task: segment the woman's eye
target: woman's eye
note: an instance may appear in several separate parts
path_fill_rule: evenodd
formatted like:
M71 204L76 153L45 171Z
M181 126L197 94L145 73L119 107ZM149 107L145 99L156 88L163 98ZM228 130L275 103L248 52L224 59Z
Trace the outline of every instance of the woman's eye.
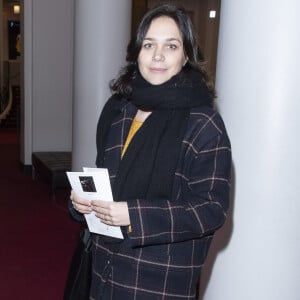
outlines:
M151 43L145 43L143 46L144 48L149 49L153 46L152 45Z
M169 49L176 50L178 48L177 45L173 44L169 44L168 47Z

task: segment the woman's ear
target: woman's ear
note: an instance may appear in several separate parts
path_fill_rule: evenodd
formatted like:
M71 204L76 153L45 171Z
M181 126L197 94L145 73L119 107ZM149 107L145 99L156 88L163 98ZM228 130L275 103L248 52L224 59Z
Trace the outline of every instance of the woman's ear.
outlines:
M182 66L183 68L185 66L188 60L188 56L187 58L186 56Z

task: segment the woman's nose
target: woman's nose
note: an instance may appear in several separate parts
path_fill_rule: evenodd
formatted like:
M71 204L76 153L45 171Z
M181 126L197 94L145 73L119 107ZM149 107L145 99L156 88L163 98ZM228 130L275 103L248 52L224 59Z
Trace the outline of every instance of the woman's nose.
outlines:
M165 58L162 51L159 49L157 49L154 53L152 59L154 61L164 61L165 59Z

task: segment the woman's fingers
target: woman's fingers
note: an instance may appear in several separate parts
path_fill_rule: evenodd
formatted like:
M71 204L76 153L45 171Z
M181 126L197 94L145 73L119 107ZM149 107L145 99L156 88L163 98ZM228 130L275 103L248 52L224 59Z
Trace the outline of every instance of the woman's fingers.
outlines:
M75 210L79 212L84 214L89 213L92 211L91 204L89 200L80 197L73 191L71 191L70 200L71 198L72 204Z
M125 202L113 202L97 200L91 201L92 209L95 213L96 216L101 219L102 222L109 225L121 226L125 226L130 224L130 222L127 203Z

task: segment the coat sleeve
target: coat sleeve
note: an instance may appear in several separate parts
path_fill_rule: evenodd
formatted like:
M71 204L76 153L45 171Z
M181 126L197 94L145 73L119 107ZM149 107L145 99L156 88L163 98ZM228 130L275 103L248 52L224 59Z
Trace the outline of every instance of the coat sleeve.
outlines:
M171 199L163 201L147 201L140 199L129 201L128 204L132 230L129 234L133 247L135 247L158 244L165 244L200 238L204 236L213 234L215 230L221 227L226 219L226 214L229 206L230 188L231 164L231 155L230 142L225 130L211 137L210 132L207 135L204 130L202 136L198 136L198 141L201 145L197 150L197 145L189 145L192 150L188 151L189 160L185 161L182 174L176 173L176 180L180 181L180 188L176 199Z

